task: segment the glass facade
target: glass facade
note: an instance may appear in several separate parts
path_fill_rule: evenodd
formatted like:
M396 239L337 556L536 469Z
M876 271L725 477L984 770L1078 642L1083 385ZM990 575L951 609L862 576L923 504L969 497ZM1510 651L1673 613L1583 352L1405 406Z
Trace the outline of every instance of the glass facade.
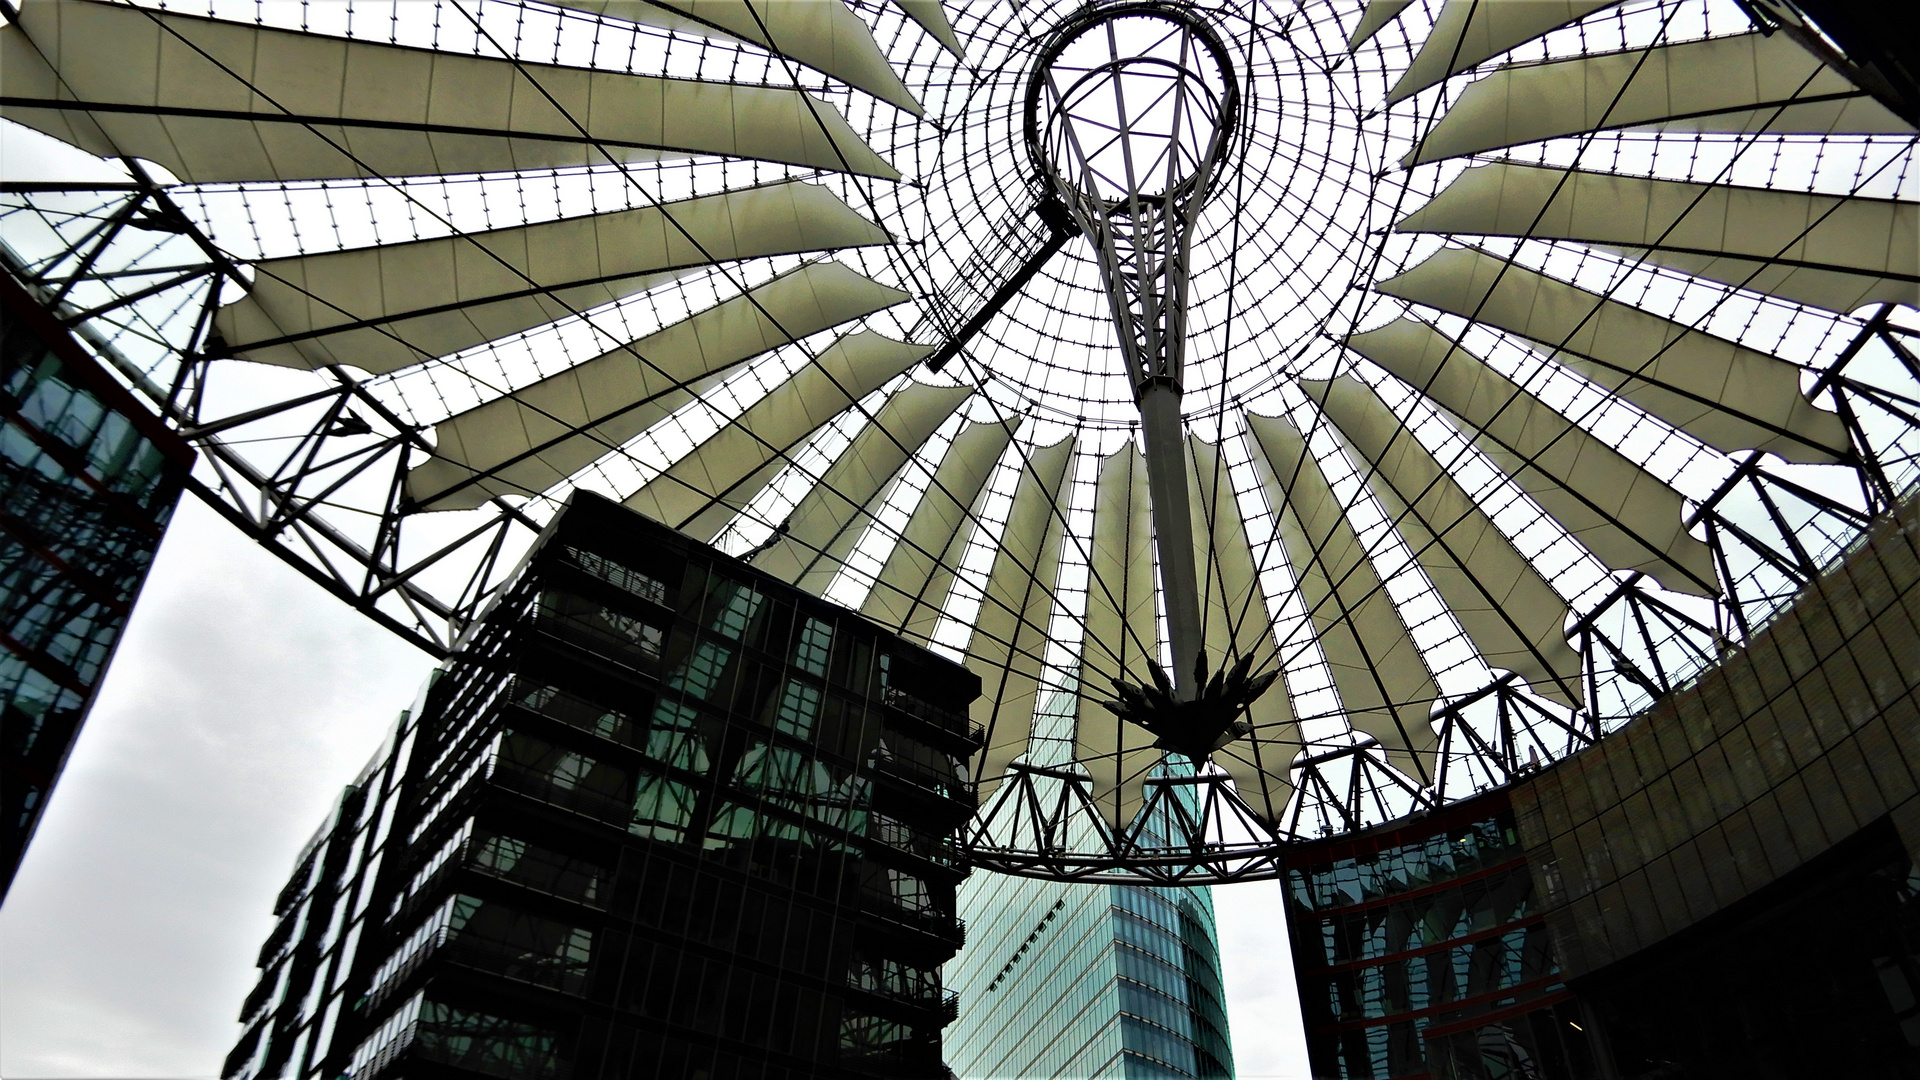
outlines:
M832 1076L944 1077L940 1034L957 1009L939 970L964 940L953 891L965 875L952 835L973 810L964 763L979 737L963 718L979 682L963 669L611 503L580 493L554 524L512 587L462 644L381 760L353 787L290 885L226 1077L372 1080L390 1075L803 1077Z
M1582 1080L1597 1075L1578 1004L1562 980L1534 894L1534 884L1504 793L1495 793L1403 827L1303 846L1290 856L1286 884L1290 930L1314 1076L1352 1080L1399 1078Z
M976 936L947 968L948 982L960 994L961 1017L948 1033L948 1062L963 1080L1059 1077L1195 1078L1232 1077L1233 1071L1211 898L1208 890L1066 884L980 873L961 886L959 909Z
M4 896L86 714L191 468L194 452L130 395L19 285L0 275L0 897Z

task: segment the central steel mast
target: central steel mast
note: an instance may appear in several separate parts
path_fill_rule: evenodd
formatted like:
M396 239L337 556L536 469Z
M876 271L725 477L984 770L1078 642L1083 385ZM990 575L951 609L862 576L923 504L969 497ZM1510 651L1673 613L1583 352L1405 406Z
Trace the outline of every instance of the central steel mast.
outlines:
M1040 57L1028 93L1028 141L1044 179L1051 183L1094 248L1117 337L1140 414L1162 591L1164 595L1176 686L1183 700L1196 696L1195 662L1204 646L1181 405L1191 241L1200 208L1217 186L1238 115L1238 93L1225 46L1210 29L1182 8L1150 2L1091 9L1061 27Z

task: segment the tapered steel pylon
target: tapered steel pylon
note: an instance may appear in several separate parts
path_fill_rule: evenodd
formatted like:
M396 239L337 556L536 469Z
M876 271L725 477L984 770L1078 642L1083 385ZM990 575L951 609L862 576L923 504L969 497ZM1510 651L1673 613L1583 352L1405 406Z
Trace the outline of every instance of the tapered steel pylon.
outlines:
M1186 472L1181 400L1191 241L1199 212L1224 170L1238 109L1238 94L1226 48L1209 28L1182 8L1148 2L1091 9L1060 27L1036 66L1028 97L1028 141L1044 178L1055 187L1095 251L1110 311L1140 414L1160 572L1177 689L1182 700L1191 699L1203 632Z

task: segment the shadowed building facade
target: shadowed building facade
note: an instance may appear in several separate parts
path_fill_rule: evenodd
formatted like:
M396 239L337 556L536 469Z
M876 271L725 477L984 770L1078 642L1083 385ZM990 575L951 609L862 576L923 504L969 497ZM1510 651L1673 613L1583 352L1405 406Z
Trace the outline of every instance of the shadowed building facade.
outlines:
M548 530L513 585L473 631L312 845L281 900L281 924L261 953L262 980L243 1010L247 1027L224 1072L233 1078L437 1076L944 1077L940 1033L956 1012L938 969L963 941L953 893L964 873L950 836L972 809L961 764L977 738L963 717L979 684L964 670L618 506L582 492Z
M0 899L8 888L93 700L194 461L194 451L122 387L64 327L10 277L0 274Z
M1899 1078L1920 1075L1920 598L1920 506L1910 500L1877 525L1746 644L1601 742L1513 784L1421 817L1297 847L1288 856L1288 917L1315 1078L1694 1080L1698 1078Z

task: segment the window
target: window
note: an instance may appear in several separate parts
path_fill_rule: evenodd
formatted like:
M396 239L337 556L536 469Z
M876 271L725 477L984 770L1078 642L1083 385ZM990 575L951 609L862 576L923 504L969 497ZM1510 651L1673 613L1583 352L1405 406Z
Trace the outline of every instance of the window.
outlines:
M516 1080L542 1080L556 1075L559 1060L557 1035L534 1025L428 1001L420 1009L414 1042L422 1056L463 1070Z
M551 894L591 902L599 901L605 871L598 865L558 853L513 837L493 834L477 845L471 865L482 872Z
M825 677L833 636L833 629L830 624L815 618L808 618L803 625L793 656L793 663L810 674Z
M666 604L666 586L654 578L594 553L567 546L565 550L569 560L580 569L631 594L661 605Z
M692 786L662 770L643 769L637 777L629 832L635 835L670 842L680 842L693 812L696 796ZM703 737L696 725L697 712L687 706L672 702L661 702L655 711L646 746L647 757L661 765L704 776L710 766Z

